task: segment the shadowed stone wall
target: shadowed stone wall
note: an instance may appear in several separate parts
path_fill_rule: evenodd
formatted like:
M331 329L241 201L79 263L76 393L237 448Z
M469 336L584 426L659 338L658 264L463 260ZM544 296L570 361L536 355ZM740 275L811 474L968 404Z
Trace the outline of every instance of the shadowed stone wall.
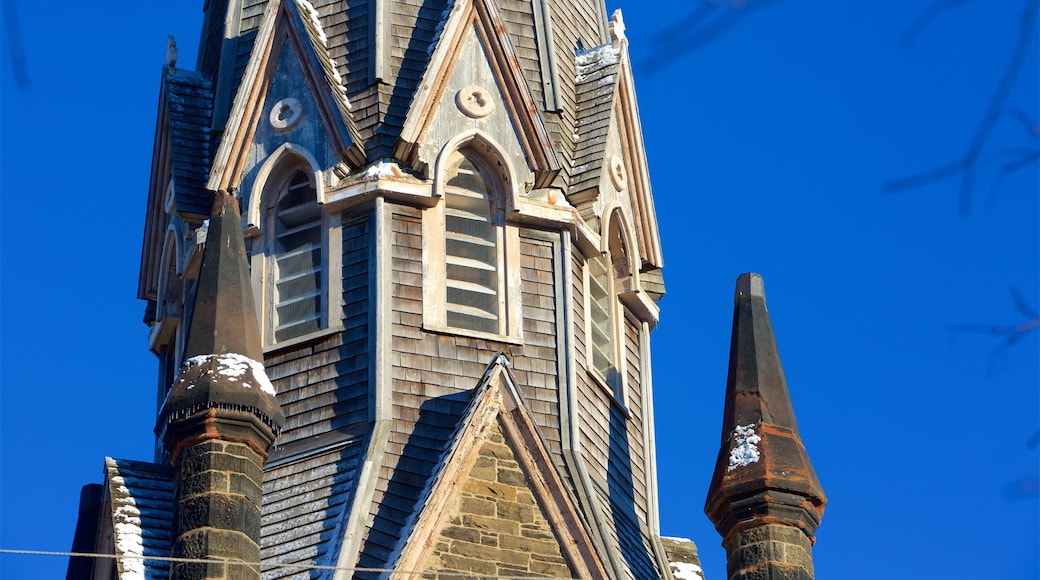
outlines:
M560 544L530 489L526 477L516 459L514 451L505 440L496 424L489 433L465 482L452 513L444 524L424 565L427 578L438 578L437 572L468 573L490 575L574 578L574 574L561 553ZM458 577L445 575L445 579Z

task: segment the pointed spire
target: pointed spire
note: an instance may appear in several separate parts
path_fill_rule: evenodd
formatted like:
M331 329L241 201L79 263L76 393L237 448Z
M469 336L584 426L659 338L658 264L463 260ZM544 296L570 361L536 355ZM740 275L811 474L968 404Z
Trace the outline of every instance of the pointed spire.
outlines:
M750 273L741 275L737 281L729 368L721 445L705 508L723 539L729 559L729 578L734 579L766 570L783 571L791 575L771 577L813 578L811 547L826 504L826 499L800 437L765 300L764 286L761 275Z
M159 413L156 430L176 469L171 553L174 557L206 561L173 563L170 573L171 580L231 577L260 580L259 568L248 564L260 561L260 549L263 466L285 419L262 363L262 351L237 200L227 194L216 194L197 286L184 363Z
M269 432L260 436L253 445L265 455L285 418L262 364L263 355L237 200L229 194L216 194L198 280L193 312L185 352L185 361L160 412L156 429L162 436L174 462L181 447L191 444L192 438L184 439L177 435L182 429L171 429L175 422L187 423L186 419L200 410L211 408L238 409L255 415L266 425ZM211 432L212 437L220 437L221 433Z
M193 313L184 358L210 354L238 353L254 360L262 360L262 350L248 261L246 255L237 200L227 194L217 194L206 238L206 243L199 275Z

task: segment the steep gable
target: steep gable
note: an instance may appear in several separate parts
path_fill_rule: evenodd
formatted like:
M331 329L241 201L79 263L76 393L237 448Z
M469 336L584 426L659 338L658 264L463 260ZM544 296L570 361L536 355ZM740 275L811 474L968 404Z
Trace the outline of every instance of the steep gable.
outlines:
M412 524L402 536L398 546L396 569L507 575L531 574L573 578L602 577L607 576L577 507L563 483L517 389L505 358L500 355L489 367L434 476Z
M516 167L526 169L529 176L521 180L536 188L546 186L561 169L547 130L502 21L500 12L494 0L459 0L449 12L421 82L413 99L394 154L396 158L422 170L430 168L445 144L457 135L467 132L481 132L502 145L515 160Z
M326 37L316 14L308 3L295 0L272 0L268 4L254 42L248 65L236 95L222 140L215 156L207 187L212 191L249 190L262 162L282 145L295 144L307 150L321 170L341 176L364 163L364 151L336 65L329 57Z
M615 11L610 23L612 43L589 50L576 57L576 109L574 168L568 197L586 220L593 223L602 218L603 209L615 203L622 206L635 234L640 258L644 270L663 267L658 228L651 191L629 53L620 11Z

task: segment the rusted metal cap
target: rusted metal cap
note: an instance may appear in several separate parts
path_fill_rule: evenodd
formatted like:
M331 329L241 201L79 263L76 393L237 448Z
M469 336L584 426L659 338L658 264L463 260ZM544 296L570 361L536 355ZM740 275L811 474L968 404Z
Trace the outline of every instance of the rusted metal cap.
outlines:
M725 539L735 532L764 523L783 523L800 528L812 539L827 502L800 436L765 300L764 284L761 275L749 273L739 276L736 286L730 357L721 445L704 510Z

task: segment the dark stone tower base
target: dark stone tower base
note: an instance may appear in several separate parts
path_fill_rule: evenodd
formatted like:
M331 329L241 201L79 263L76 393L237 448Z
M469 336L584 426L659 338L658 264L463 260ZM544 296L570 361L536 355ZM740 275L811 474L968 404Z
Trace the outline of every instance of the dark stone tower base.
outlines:
M812 542L806 534L796 527L780 524L766 524L734 533L724 544L727 554L727 571L729 580L814 580L814 571L812 557Z
M241 443L208 440L182 450L176 485L175 530L188 530L174 539L173 556L183 558L204 558L216 560L214 564L178 563L172 567L171 577L182 580L225 579L255 579L260 577L258 568L239 564L227 564L219 561L260 562L260 549L254 538L260 538L260 522L262 495L262 457L250 447Z

